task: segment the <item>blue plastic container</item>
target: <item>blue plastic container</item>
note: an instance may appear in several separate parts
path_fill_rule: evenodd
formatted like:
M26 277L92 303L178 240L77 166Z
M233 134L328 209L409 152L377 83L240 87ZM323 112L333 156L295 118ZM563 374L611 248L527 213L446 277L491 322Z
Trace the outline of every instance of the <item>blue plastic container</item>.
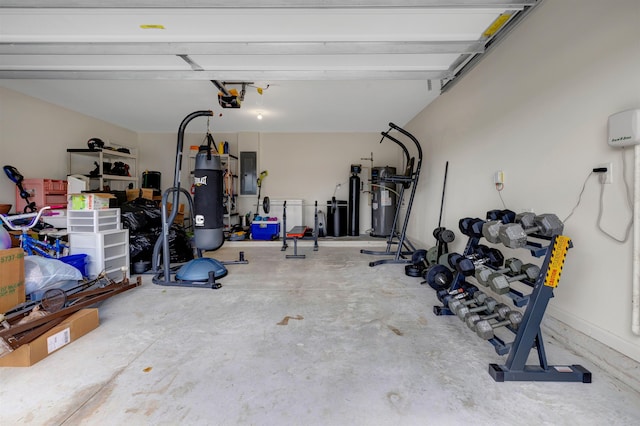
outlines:
M253 221L251 227L251 233L252 239L257 240L273 240L278 239L280 232L280 223L273 221Z
M74 267L80 271L83 277L87 277L86 265L87 261L87 254L76 254L74 255L70 255L59 258L59 260Z

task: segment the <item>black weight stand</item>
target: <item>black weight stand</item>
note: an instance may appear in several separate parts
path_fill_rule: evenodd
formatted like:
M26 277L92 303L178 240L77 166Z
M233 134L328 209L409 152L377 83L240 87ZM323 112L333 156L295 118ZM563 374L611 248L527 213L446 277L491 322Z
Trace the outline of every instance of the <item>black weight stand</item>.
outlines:
M489 373L497 382L512 381L555 381L591 383L591 372L579 365L572 365L552 366L548 365L542 337L540 329L540 325L550 298L553 297L553 290L558 284L568 249L571 245L571 241L568 237L558 235L553 237L539 275L530 297L515 339L511 346L505 365L489 364ZM533 347L537 352L539 365L525 365ZM496 342L491 342L495 346Z
M361 253L372 255L393 255L394 257L390 259L382 259L370 262L369 266L373 267L382 264L407 264L412 263L412 254L417 250L406 236L407 228L414 198L420 173L422 161L422 150L419 142L412 134L401 128L393 123L389 123L390 129L382 133L382 137L380 143L386 138L396 143L402 148L406 158L407 165L407 169L404 175L398 175L385 177L383 181L401 185L398 201L398 205L396 211L391 232L388 237L386 250L382 251L360 250ZM418 152L418 159L416 167L414 172L414 158L410 157L408 150L404 144L394 137L389 134L390 130L395 130L407 137L415 144ZM396 227L399 221L400 209L402 202L405 188L411 187L411 192L402 228L399 234L396 230ZM397 245L396 251L392 251L392 245Z

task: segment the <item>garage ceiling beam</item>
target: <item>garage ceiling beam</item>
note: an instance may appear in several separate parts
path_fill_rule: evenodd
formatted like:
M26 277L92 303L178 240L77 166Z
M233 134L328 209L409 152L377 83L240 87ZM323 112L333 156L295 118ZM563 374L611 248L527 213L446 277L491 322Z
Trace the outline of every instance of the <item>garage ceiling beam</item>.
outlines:
M449 70L333 70L329 71L323 70L228 70L192 71L143 70L137 71L125 70L0 70L0 79L22 79L85 80L250 80L267 81L306 80L437 80L447 79L451 77Z
M96 9L115 8L130 9L146 8L159 9L166 8L241 9L271 9L275 8L298 9L345 9L378 8L468 8L476 9L493 8L519 9L535 5L538 0L394 0L356 0L352 1L338 0L307 1L303 0L3 0L0 8L57 8Z
M445 54L484 53L484 43L479 41L404 41L402 42L187 42L129 42L93 42L83 43L79 42L31 43L0 43L0 54L15 55L160 55L164 54L179 55L328 55L351 54Z

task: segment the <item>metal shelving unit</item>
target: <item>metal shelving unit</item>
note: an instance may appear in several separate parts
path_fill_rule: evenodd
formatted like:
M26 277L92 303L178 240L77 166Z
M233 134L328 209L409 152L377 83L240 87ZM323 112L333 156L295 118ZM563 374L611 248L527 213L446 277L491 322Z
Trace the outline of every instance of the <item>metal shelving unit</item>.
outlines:
M68 157L68 165L67 169L69 175L82 175L91 179L91 190L103 190L105 183L113 189L125 189L132 182L134 187L138 187L138 160L136 154L107 149L67 149ZM129 165L129 176L117 175L105 173L104 164L110 162L114 163L119 161ZM94 163L98 163L98 173L93 175L90 173L97 168Z

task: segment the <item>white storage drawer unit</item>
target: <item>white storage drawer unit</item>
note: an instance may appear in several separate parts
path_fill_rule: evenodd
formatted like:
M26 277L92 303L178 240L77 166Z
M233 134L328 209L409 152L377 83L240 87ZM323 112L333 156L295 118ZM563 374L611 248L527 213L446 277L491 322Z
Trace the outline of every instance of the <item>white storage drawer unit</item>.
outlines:
M121 281L123 277L130 277L129 265L130 261L129 254L129 229L122 230L108 231L96 233L69 233L70 254L79 254L83 253L88 255L87 266L87 273L90 279L93 279L104 270L110 278L116 281Z
M121 229L120 212L120 208L111 208L113 209L91 210L67 210L67 231L70 233L83 233L81 232L92 233L119 230Z

